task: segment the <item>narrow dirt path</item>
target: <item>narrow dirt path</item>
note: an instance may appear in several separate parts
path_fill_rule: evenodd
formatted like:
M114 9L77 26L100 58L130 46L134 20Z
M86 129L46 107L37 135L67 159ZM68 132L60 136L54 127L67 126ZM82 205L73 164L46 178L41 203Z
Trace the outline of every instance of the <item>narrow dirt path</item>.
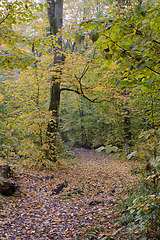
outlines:
M71 163L64 167L61 167L52 172L23 170L16 173L18 176L17 181L25 195L20 193L13 197L3 197L4 205L1 211L0 226L0 232L1 240L6 239L10 240L21 239L41 239L39 240L56 239L104 239L108 236L112 236L112 239L116 239L114 233L118 230L113 226L112 211L122 198L124 198L128 188L128 185L134 182L134 179L130 172L130 162L119 160L96 153L90 150L80 149L74 149L73 152L77 161L73 164ZM64 181L68 181L68 186L63 189L58 195L52 195L52 191L59 184L63 183ZM113 217L117 218L116 213Z

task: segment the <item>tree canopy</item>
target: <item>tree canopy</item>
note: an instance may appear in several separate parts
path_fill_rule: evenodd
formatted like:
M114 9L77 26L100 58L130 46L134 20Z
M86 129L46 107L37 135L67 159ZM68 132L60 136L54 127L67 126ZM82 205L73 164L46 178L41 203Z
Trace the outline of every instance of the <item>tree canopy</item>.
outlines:
M0 62L1 72L0 80L1 134L0 138L2 143L0 147L1 155L13 163L31 166L52 167L56 164L61 164L61 160L67 156L68 150L73 147L104 150L106 155L113 154L115 158L137 161L148 168L141 172L147 184L146 191L139 190L136 200L126 203L126 216L131 219L135 217L141 221L140 229L155 237L157 233L159 204L157 200L159 195L159 184L160 152L159 140L160 132L160 103L159 98L160 80L160 2L155 0L136 0L100 1L96 0L88 1L84 0L80 1L61 0L35 1L13 1L3 0L0 4ZM153 218L157 221L154 228L148 231L145 221L152 223ZM143 194L144 197L140 208L138 204ZM148 214L144 213L146 207Z

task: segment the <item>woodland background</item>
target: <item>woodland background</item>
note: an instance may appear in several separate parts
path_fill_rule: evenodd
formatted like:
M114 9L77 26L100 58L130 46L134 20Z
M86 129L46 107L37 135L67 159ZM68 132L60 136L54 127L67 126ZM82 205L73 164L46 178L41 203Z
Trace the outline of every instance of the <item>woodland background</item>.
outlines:
M108 0L76 1L65 0L63 4L63 28L54 31L51 24L48 20L47 9L50 9L50 2L41 1L37 2L31 1L11 1L5 0L0 2L0 67L0 116L1 138L0 152L4 162L16 168L16 166L35 168L40 168L52 169L56 164L63 165L63 160L71 157L70 148L97 149L107 155L113 153L115 158L125 159L133 162L132 172L141 175L141 182L134 197L128 196L128 203L122 207L126 224L139 224L142 233L147 233L148 239L159 239L159 184L160 150L159 142L160 130L160 98L159 94L160 88L160 4L158 0L121 0L117 1ZM51 91L54 77L54 85L58 84L60 100L57 96L54 100ZM56 126L53 132L48 135L48 130L51 125L51 121ZM50 108L52 100L57 105L55 110ZM59 59L55 64L55 53ZM141 167L136 167L137 160ZM59 45L59 38L62 42L62 46Z

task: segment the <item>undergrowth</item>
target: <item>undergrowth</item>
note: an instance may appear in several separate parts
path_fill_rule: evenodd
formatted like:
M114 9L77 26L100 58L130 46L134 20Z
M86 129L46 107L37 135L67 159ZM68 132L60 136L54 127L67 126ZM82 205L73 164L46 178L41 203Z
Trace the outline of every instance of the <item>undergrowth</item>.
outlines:
M140 237L144 237L148 240L155 240L160 239L160 194L159 173L154 169L148 173L146 171L142 171L142 178L140 182L137 182L137 186L130 190L128 194L128 198L121 203L120 212L119 211L120 217L117 224L124 228L123 229L122 235L128 234L129 239L139 239Z

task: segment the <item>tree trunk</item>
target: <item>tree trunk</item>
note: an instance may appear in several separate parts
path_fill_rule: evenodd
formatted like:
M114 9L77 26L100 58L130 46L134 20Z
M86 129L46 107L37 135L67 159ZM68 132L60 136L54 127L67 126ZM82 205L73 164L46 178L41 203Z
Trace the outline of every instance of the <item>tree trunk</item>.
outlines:
M17 188L14 183L10 182L9 182L8 178L9 178L11 174L11 170L10 166L6 165L1 165L0 168L0 194L4 195L5 196L10 196L15 193L15 192Z
M131 141L131 127L130 116L130 112L128 108L126 108L123 110L124 116L124 148L125 152L128 152L129 147L130 149Z
M57 43L59 46L59 48L54 47L54 45L52 46L54 53L54 57L52 66L56 68L53 75L51 80L50 101L49 111L50 113L50 120L48 124L47 133L47 149L46 154L49 159L53 161L57 161L57 141L58 125L59 117L60 95L60 91L61 69L61 60L62 42L62 38L61 34L58 38ZM47 0L49 7L47 10L50 27L50 34L53 35L57 35L58 31L62 28L63 8L63 0Z
M0 168L0 177L7 178L9 178L9 176L11 173L11 171L10 166L6 165L1 165Z
M122 91L122 95L123 95L125 99L124 100L124 106L122 110L123 116L124 116L123 121L124 138L124 150L127 154L129 149L130 148L131 140L131 125L130 116L130 112L128 108L126 106L127 97L129 94L126 88L124 87ZM131 5L131 1L129 0L118 0L117 2L118 10L120 13L121 14L122 14L124 9L125 9L125 6L127 6Z

